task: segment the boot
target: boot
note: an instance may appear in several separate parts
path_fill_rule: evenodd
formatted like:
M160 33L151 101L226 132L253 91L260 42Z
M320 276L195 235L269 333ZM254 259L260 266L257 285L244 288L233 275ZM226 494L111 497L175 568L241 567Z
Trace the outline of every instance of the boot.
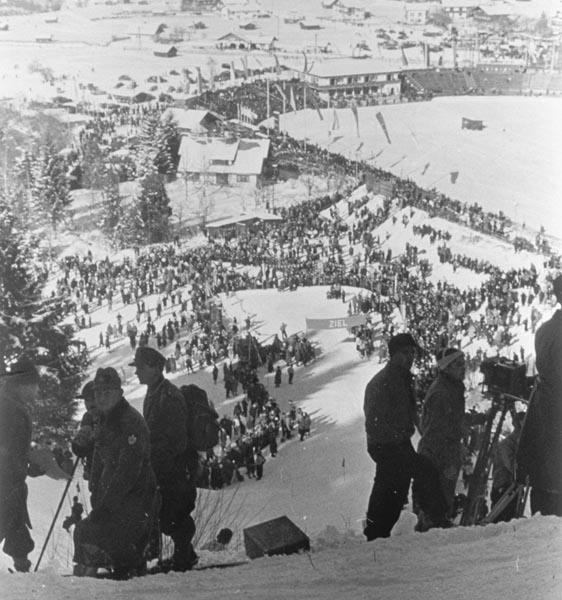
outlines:
M31 563L27 557L28 556L22 557L13 557L14 569L18 572L24 572L26 573L30 571Z

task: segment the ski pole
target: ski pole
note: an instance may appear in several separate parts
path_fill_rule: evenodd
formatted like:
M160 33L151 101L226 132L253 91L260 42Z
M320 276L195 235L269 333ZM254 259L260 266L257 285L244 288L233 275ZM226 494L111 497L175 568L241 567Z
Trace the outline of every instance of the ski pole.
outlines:
M37 572L43 556L45 552L47 545L52 533L54 526L64 502L64 500L72 482L73 478L79 462L80 458L77 457L75 461L69 478L67 482L63 493L46 538L42 548L41 552L34 569L34 572Z

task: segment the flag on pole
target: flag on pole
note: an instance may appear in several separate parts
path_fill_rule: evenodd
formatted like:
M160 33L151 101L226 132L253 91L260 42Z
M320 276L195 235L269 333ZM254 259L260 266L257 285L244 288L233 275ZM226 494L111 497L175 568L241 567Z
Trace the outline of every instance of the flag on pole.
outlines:
M360 137L359 122L357 106L354 100L351 105L351 110L353 114L355 120L356 126L357 136Z
M333 117L332 130L333 131L340 128L339 120L336 108L334 107Z
M274 83L274 85L277 90L281 96L281 97L283 104L283 113L287 112L286 111L286 105L287 99L285 94L282 88L281 87L278 83Z
M248 71L248 66L247 57L243 56L242 55L241 60L244 72L244 79L248 79L249 74Z
M402 65L404 66L408 66L408 60L407 58L403 47L401 47L401 51Z
M311 92L309 97L314 108L316 110L320 120L323 120L323 116L320 109L319 105L313 92ZM306 85L305 83L305 87L306 89Z
M427 163L424 167L421 174L424 175L427 171L430 165L430 163Z
M276 54L275 53L273 54L275 61L275 67L277 76L279 76L281 71L279 60Z
M234 64L232 61L230 64L230 79L231 83L235 83L236 78L236 74Z
M304 60L303 73L306 74L308 73L308 62L306 53L304 50L302 51L304 58Z
M291 86L290 89L290 105L295 112L297 110L296 105L294 94L293 86Z
M450 173L450 180L452 184L455 184L458 178L459 174L459 172L458 171L454 171Z
M364 144L364 142L361 142L357 148L356 149L356 153L358 153L360 151Z
M380 111L376 113L376 117L384 133L388 143L390 144L391 142L386 125L384 118L381 112Z

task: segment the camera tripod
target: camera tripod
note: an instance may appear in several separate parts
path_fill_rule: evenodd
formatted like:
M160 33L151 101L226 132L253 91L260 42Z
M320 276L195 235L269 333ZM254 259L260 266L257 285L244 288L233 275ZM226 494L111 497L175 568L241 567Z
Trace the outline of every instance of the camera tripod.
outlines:
M527 402L523 399L503 392L496 388L489 387L488 394L491 399L492 404L487 417L483 437L472 474L469 480L466 504L459 524L463 526L492 523L511 502L516 501L517 505L515 512L516 516L522 516L528 495L528 485L512 483L489 514L482 516L484 506L486 498L488 481L494 455L505 418L509 411L515 424L516 420L515 401Z

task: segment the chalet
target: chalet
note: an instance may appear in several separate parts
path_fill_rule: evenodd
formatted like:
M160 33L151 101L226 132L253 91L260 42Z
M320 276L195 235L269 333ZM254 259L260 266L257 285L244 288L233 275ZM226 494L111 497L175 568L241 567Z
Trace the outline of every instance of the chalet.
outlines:
M190 180L220 185L245 185L256 186L262 177L265 161L269 155L270 145L269 139L235 139L213 138L195 138L185 135L182 139L179 152L180 156L179 171Z
M423 2L406 2L404 5L404 22L409 25L423 25L427 24L429 16L434 7L439 6L435 3Z
M205 226L208 234L213 237L223 234L228 231L235 230L241 232L245 232L254 225L265 222L270 223L278 223L283 220L281 216L265 212L254 212L248 213L244 212L236 216L224 218L207 224Z
M243 36L235 32L231 32L217 39L216 46L217 48L223 50L227 49L236 50L262 50L269 51L274 49L277 39L275 36L269 36L245 35Z
M374 95L391 96L400 96L401 82L400 77L401 67L394 68L387 63L378 59L366 58L362 60L356 60L350 58L328 60L321 63L314 63L307 73L301 72L296 72L298 77L306 82L325 100L332 100L345 97L370 96Z
M478 0L441 0L441 6L443 11L454 21L462 21L471 18L473 10L477 7L479 3Z
M65 107L58 108L43 109L43 114L54 119L69 128L80 128L84 126L93 119L90 116L80 113L70 111Z
M135 89L125 88L121 88L111 94L114 101L123 104L138 104L155 100L155 96L147 92Z
M187 135L189 134L194 136L207 135L218 132L220 130L223 117L216 113L208 110L172 108L168 108L162 115L162 121L171 117L173 121L182 135Z
M245 2L241 2L238 0L231 2L223 0L223 7L221 10L221 15L227 19L234 19L246 21L250 21L258 18L262 13L262 9L258 2L249 1Z
M485 25L509 25L515 18L514 12L512 7L506 3L496 3L498 4L484 5L479 5L473 9L471 15L475 22Z
M178 55L178 51L176 47L172 46L168 47L162 46L162 49L155 49L153 52L154 56L165 58L170 58L175 57Z

